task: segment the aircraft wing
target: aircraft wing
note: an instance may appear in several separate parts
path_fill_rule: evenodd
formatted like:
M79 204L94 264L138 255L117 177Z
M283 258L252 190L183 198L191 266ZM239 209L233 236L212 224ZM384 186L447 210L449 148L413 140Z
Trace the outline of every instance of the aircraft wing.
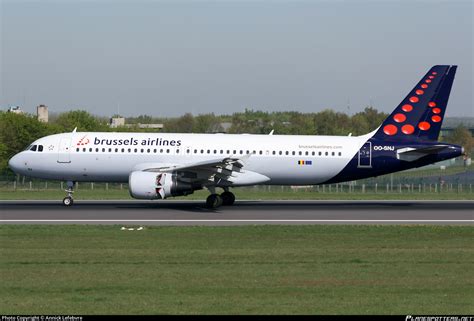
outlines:
M158 163L142 164L134 170L140 170L148 172L177 173L180 181L194 183L199 183L205 186L239 186L259 184L270 180L267 176L251 171L245 169L245 164L251 154L240 157L233 157L219 158L197 162L193 162L181 164L164 164Z
M418 159L431 154L435 154L444 149L450 147L447 145L434 145L432 146L420 148L416 148L408 147L397 150L397 159L405 161L413 161L418 160Z
M244 160L242 159L229 157L227 158L223 158L208 160L205 161L188 163L172 165L173 164L167 164L159 165L153 168L144 169L144 171L159 172L172 172L174 171L206 169L233 166L231 167L242 168L244 165Z

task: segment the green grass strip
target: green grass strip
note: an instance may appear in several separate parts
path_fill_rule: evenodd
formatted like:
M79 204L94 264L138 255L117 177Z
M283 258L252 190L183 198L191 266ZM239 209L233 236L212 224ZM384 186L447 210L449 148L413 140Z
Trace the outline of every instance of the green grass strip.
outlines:
M455 314L474 314L474 276L472 268L474 261L474 229L470 226L324 226L156 227L146 227L140 231L121 230L120 226L2 225L0 229L0 314L361 314L417 314L432 315Z

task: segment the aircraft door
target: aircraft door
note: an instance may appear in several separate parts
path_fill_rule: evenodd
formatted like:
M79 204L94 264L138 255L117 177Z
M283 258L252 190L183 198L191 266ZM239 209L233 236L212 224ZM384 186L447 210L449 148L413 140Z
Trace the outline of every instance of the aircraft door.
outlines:
M64 137L66 138L61 138L58 151L58 158L57 162L60 163L70 163L71 161L70 156L71 142L71 138L69 137Z
M358 167L361 168L371 168L371 155L372 157L371 150L371 142L367 142L360 148L358 156Z

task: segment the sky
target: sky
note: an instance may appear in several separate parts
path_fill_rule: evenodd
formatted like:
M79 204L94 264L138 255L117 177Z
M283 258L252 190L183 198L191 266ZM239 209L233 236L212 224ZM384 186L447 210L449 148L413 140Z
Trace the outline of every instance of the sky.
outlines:
M118 113L124 116L151 115L157 117L174 117L189 112L195 114L208 113L229 114L246 110L316 112L327 109L353 114L370 105L389 114L433 64L454 64L459 65L447 112L447 117L474 117L473 88L473 33L474 1L460 1L247 1L71 1L26 1L0 0L0 109L5 110L11 105L18 105L27 112L34 113L38 104L46 104L55 113L78 109L83 109L100 116L109 116Z

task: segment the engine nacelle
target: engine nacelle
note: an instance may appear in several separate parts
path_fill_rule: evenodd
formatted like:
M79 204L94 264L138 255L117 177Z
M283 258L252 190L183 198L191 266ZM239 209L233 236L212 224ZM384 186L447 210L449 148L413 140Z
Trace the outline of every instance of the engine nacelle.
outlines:
M138 199L164 199L171 196L179 196L191 194L193 193L195 189L199 189L199 187L185 182L179 181L176 173L147 172L141 171L133 171L129 177L129 192L132 197Z

